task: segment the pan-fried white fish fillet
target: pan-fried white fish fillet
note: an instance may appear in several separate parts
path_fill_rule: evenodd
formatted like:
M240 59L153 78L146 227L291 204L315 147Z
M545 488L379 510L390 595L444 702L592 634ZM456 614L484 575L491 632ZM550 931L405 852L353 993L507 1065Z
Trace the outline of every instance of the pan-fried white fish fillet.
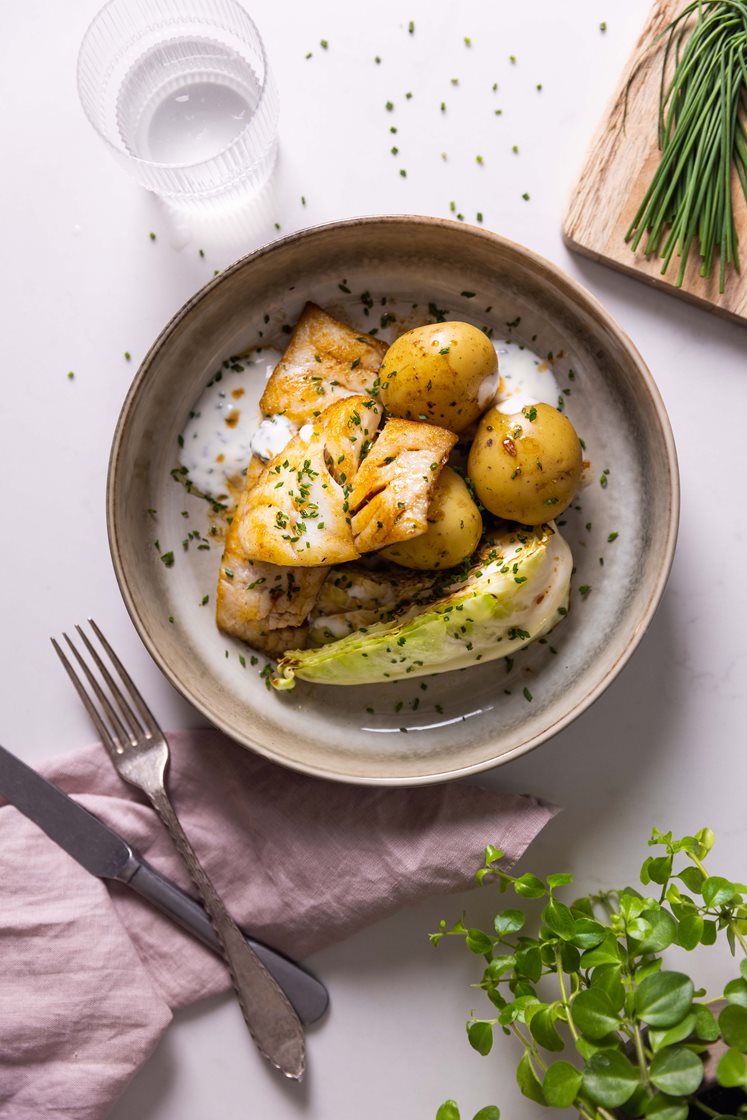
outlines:
M281 565L302 566L331 565L357 558L359 553L353 540L348 502L348 496L362 457L374 437L381 419L381 404L369 397L357 395L347 397L327 407L315 421L310 434L300 432L268 463L259 479L248 493L237 516L239 541L245 556L253 561Z
M379 549L389 544L423 534L428 528L427 513L436 483L451 450L457 442L457 436L445 429L430 424L390 418L358 470L349 501L350 508L353 512L352 529L355 545L360 553Z
M216 622L220 629L272 655L278 654L298 642L302 649L306 643L307 635L304 623L314 604L327 572L326 567L288 568L250 560L242 548L239 536L239 516L252 488L241 497L236 514L228 528L217 586Z
M335 319L310 301L305 306L282 357L268 381L260 402L261 412L270 415L281 413L299 425L313 421L321 411L335 401L351 394L366 394L372 392L376 376L387 348L386 344Z
M407 604L429 597L437 578L437 573L417 572L394 568L384 571L369 570L353 564L329 570L308 620L308 643L313 646L321 645L388 618L397 610Z

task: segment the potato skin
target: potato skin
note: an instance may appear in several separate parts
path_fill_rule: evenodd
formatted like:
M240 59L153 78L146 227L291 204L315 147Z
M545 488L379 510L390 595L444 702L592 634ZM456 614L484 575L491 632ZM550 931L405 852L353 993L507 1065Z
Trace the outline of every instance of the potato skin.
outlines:
M541 403L524 407L520 412L508 415L492 407L483 417L470 450L468 472L480 500L489 511L497 516L527 525L539 525L560 515L571 502L578 486L582 469L582 451L575 429L564 415L550 405Z
M404 567L419 570L439 570L454 567L475 551L482 534L482 517L463 479L455 470L446 465L441 473L428 510L428 528L425 534L383 548L379 554Z
M384 357L379 373L379 398L392 415L406 419L426 421L459 433L474 422L491 402L498 384L497 357L493 345L481 330L464 322L448 322L426 325L406 332L391 345Z

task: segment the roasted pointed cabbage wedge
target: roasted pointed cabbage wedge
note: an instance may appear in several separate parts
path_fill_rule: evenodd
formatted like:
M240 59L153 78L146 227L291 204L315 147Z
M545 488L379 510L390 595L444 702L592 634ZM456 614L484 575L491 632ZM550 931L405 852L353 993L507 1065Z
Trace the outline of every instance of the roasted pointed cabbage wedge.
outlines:
M369 397L350 395L326 408L315 421L310 433L300 432L268 463L259 479L247 494L238 518L238 535L244 554L251 560L281 565L300 566L332 565L358 558L359 552L353 538L348 497L362 454L375 435L381 419L381 404Z
M450 584L443 582L431 603L409 605L388 621L381 621L317 649L288 651L279 662L272 683L279 690L292 689L297 679L332 685L353 685L382 682L458 669L506 656L546 633L557 624L568 610L572 562L569 546L552 525L530 529L513 529L487 536L472 561L468 574Z
M350 507L353 512L352 527L354 541L359 552L364 553L425 533L428 527L428 509L441 471L458 438L455 434L434 425L393 418L389 418L376 441L358 470L350 497Z
M354 394L365 394L373 391L378 371L387 348L386 344L335 319L310 301L305 306L281 359L267 382L260 403L261 411L267 415L282 413L298 424L312 422L317 414L336 400Z

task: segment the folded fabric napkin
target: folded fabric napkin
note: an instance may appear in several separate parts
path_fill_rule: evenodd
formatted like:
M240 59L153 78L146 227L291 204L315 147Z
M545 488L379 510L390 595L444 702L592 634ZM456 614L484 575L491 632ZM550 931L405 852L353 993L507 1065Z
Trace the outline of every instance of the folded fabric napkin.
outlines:
M556 810L534 799L458 784L411 788L366 788L326 782L285 770L239 747L214 730L170 734L172 759L168 785L185 830L236 920L268 944L298 959L333 943L407 903L427 895L463 889L472 883L486 842L505 850L507 866L516 860ZM9 1120L35 1120L48 1115L87 1120L104 1117L135 1070L150 1055L175 1009L231 988L228 973L222 961L126 888L97 881L13 808L0 801L0 939L0 1116ZM103 749L96 745L49 764L44 773L122 835L161 871L187 889L190 882L164 828L139 793L118 779Z

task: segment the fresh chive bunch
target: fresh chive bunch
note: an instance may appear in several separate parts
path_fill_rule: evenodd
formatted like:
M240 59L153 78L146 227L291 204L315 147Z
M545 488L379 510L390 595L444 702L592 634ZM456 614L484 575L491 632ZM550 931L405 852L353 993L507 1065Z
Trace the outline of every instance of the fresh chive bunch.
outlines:
M710 277L717 251L719 258L719 291L723 293L727 265L739 270L739 256L734 216L733 169L747 199L747 138L744 115L747 110L747 0L693 0L654 40L652 48L665 39L659 102L658 140L661 160L625 238L634 252L645 235L644 254L662 256L661 273L665 273L675 252L681 258L676 285L681 287L689 254L697 238L701 277ZM667 67L673 52L674 69L670 82L666 81Z

